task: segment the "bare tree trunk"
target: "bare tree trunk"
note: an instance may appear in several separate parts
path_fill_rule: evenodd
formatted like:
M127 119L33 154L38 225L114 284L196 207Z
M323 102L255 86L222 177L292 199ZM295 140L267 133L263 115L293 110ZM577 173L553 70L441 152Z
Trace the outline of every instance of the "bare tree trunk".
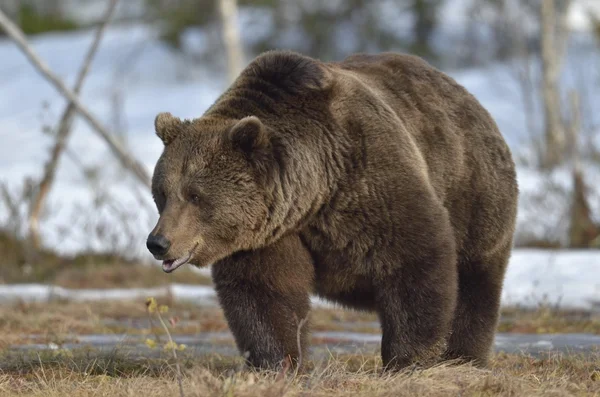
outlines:
M579 135L581 127L580 109L578 92L574 91L570 93L571 111L570 142L569 144L573 163L573 193L571 205L571 210L569 234L569 244L571 248L590 248L593 244L594 240L600 236L600 226L595 224L592 218L588 196L588 190L585 182L585 178L580 158L579 139Z
M541 164L543 168L550 168L560 163L563 159L566 141L565 130L561 113L561 103L559 85L563 57L565 52L567 36L566 17L569 0L557 18L555 0L542 0L541 7L541 50L542 56L543 92L545 131L545 151Z
M30 239L35 249L39 249L41 245L39 230L39 220L47 196L51 189L55 176L57 167L61 156L66 146L67 141L72 129L72 125L76 111L74 104L70 102L65 109L58 125L56 140L51 152L51 156L44 168L44 174L40 183L35 197L31 207L28 221L29 225ZM110 0L109 6L100 26L98 28L91 46L86 55L75 84L73 91L74 95L79 95L82 87L105 31L113 14L119 0Z
M148 187L151 186L150 178L144 167L128 152L123 148L121 144L90 112L83 104L77 95L70 90L50 69L46 63L36 54L28 42L22 31L0 10L0 26L17 45L27 57L33 65L56 89L72 103L74 107L89 124L108 145L110 149L120 162L123 167L132 172L141 183Z
M600 236L600 226L594 223L591 216L591 212L588 200L588 189L585 182L583 171L574 169L573 174L573 193L571 205L571 215L569 233L569 244L570 248L592 248Z
M243 55L238 24L238 11L237 0L218 0L219 12L221 20L224 41L226 46L228 69L228 79L230 83L234 81L242 70L243 64Z
M527 39L527 35L523 27L526 18L522 14L525 12L522 10L511 24L507 24L513 31L511 35L511 47L515 49L515 53L521 67L516 66L517 77L519 81L519 86L521 90L525 114L525 126L527 130L528 138L532 139L536 138L536 128L535 102L534 98L536 94L536 86L531 72L532 64L531 62L532 54L528 47ZM536 149L538 149L539 142L535 140ZM543 151L538 150L539 154Z
M591 21L593 26L592 26L594 33L595 36L597 40L598 44L600 44L600 16L597 16L593 14L590 14Z

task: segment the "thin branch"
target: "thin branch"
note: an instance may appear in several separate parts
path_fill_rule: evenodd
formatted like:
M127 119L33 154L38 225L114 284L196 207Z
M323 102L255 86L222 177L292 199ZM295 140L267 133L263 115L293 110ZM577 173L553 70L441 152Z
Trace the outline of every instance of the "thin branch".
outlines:
M33 243L36 248L40 248L39 227L39 222L40 214L44 206L45 199L50 191L55 177L57 167L61 156L66 146L67 140L72 130L72 126L76 110L73 102L69 102L64 111L58 125L56 140L51 152L51 156L45 167L44 175L39 185L37 193L30 211L29 220L30 235ZM99 47L100 42L113 15L119 0L110 0L106 13L97 31L93 41L87 53L80 70L73 91L74 95L79 95L86 77L90 69L91 64Z
M176 350L176 344L173 340L170 332L159 311L156 312L157 316L161 324L167 335L173 356L175 361L176 371L176 376L179 388L180 397L184 397L184 393L182 381L182 374Z
M297 369L301 368L303 364L303 352L301 340L302 330L303 326L308 322L308 313L303 319L299 320L297 316L294 314L297 324L297 333L296 337L297 341L298 355Z
M576 174L582 172L581 156L580 151L579 142L580 138L579 137L581 129L581 123L580 100L579 93L575 90L571 90L569 94L571 109L571 123L569 128L571 144L571 155L573 163L573 169Z
M7 185L4 183L0 183L0 197L4 203L8 212L8 218L6 223L13 232L15 236L19 236L20 215L19 206L9 191Z
M89 124L105 141L113 153L121 163L123 167L131 171L141 183L150 188L150 178L144 167L124 149L118 140L113 137L110 133L90 112L83 104L76 94L72 91L52 72L48 66L33 50L22 31L0 9L0 26L6 33L17 45L38 71L43 76L64 96L72 103L75 108Z

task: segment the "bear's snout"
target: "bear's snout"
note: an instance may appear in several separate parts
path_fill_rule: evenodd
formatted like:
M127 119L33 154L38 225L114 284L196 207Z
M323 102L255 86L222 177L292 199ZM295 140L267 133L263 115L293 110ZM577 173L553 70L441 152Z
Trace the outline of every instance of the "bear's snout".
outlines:
M155 234L157 235L150 234L147 239L146 245L149 251L155 256L162 256L166 255L171 245L171 243L164 235L160 234Z

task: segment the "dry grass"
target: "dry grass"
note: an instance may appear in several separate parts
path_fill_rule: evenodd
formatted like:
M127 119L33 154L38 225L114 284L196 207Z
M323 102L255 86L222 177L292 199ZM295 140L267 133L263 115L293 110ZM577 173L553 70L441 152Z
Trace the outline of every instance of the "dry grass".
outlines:
M427 369L411 369L398 374L382 373L379 359L374 357L332 356L323 362L309 362L306 372L295 376L291 373L256 372L239 369L239 360L210 356L184 362L183 390L186 396L322 396L330 397L353 396L535 396L577 396L600 395L600 359L597 355L570 357L555 355L539 359L514 355L500 355L493 360L489 369L484 370L466 366L443 365ZM0 395L5 396L132 396L143 395L147 397L179 394L171 363L166 360L131 361L124 357L112 357L112 361L74 357L50 360L40 357L30 363L23 362L20 368L4 369L0 374Z
M533 310L527 310L515 308L503 308L501 321L497 330L501 332L522 333L552 334L555 333L581 333L600 334L600 316L597 312L593 312L588 310L575 310L559 309L546 306L542 306Z
M195 272L189 267L185 267L167 276L164 273L159 266L155 266L128 264L113 264L111 265L89 265L82 267L69 267L64 269L57 273L52 284L68 288L140 288L162 286L173 283L203 285L211 285L212 281L209 277Z
M107 253L85 252L72 256L64 256L48 249L37 251L33 250L28 241L16 238L5 230L0 227L0 283L10 284L17 283L39 283L52 284L69 288L117 288L150 287L166 285L172 283L197 284L208 285L213 283L210 278L193 271L191 267L182 268L167 277L158 265L151 266L142 264L135 260L129 259L116 253Z
M149 323L147 310L143 299L131 301L77 303L73 302L29 303L0 306L0 332L4 336L0 342L0 348L10 345L31 343L35 334L37 343L62 343L77 340L71 335L100 334L163 335L163 331L157 322ZM600 318L587 311L558 311L542 308L532 311L512 309L505 309L498 330L502 332L535 333L563 333L570 332L600 334ZM158 302L170 306L168 318L178 319L171 332L176 335L192 335L208 332L227 331L228 327L221 308L212 306L199 306L188 303L177 303L165 299ZM311 330L316 331L349 331L367 333L380 333L380 328L375 314L362 312L324 308L315 308L311 314ZM326 341L313 340L314 343L322 343Z
M242 370L241 358L206 355L184 350L178 360L183 370L183 387L185 396L325 396L329 397L404 396L574 396L600 395L600 353L573 355L552 354L536 358L522 355L496 354L488 369L483 370L467 366L440 365L425 369L411 369L399 374L382 373L379 355L331 355L319 347L321 354L311 354L312 358L328 357L322 361L309 361L304 372L300 375ZM174 369L174 360L158 350L156 358L125 355L125 350L103 353L90 348L73 350L45 350L40 352L7 350L0 357L0 396L146 396L180 395ZM87 303L59 302L0 307L0 328L4 346L29 342L27 334L47 335L45 342L61 343L68 334L114 333L145 334L162 333L157 323L152 329L135 324L147 321L148 313L144 300L129 302L109 302ZM531 332L567 330L581 332L598 330L598 319L586 312L552 310L541 308L535 311L506 309L500 329ZM220 309L216 307L203 307L164 301L170 306L168 316L176 317L180 321L171 331L175 334L197 334L202 332L227 330L227 326ZM375 315L366 313L317 308L312 315L313 330L350 329L356 331L377 331ZM362 325L348 327L350 323Z
M3 336L0 346L31 343L32 335L43 336L42 340L37 339L37 342L60 344L72 340L71 334L101 334L162 334L162 329L155 320L150 327L144 300L128 302L94 302L86 303L64 302L40 303L24 303L13 306L0 306L0 332ZM198 334L204 332L227 330L227 325L221 310L217 307L201 307L180 303L171 305L169 316L179 319L177 326L171 331L175 334Z

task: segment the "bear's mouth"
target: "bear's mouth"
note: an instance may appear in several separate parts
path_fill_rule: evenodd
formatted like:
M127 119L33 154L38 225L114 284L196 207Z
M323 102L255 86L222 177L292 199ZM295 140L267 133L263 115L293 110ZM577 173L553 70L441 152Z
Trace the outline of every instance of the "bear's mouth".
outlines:
M190 252L187 256L176 259L174 259L164 260L162 264L162 268L164 272L169 273L173 272L175 270L181 266L189 262L191 258L192 254L192 252Z

